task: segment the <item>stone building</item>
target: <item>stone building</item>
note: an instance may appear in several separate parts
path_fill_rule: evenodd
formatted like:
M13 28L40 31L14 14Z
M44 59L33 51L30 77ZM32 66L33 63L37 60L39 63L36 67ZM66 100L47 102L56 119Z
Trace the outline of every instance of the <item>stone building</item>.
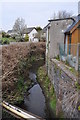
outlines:
M58 56L59 54L59 43L63 43L64 45L64 33L67 28L71 25L73 24L74 20L73 18L65 18L63 19L57 19L49 20L50 24L48 24L46 34L47 32L46 37L46 63L48 72L49 74L49 67L50 59L51 59Z

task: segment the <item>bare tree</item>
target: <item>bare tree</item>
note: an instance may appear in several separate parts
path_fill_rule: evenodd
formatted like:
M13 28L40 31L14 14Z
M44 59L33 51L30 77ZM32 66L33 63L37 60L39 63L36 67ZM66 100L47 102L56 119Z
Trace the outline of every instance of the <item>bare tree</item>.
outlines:
M56 13L54 11L53 19L56 19Z
M15 31L22 42L23 39L23 36L26 31L27 27L25 23L25 20L22 18L17 18L15 22L13 27L13 31Z
M72 17L72 12L68 12L65 10L61 11L59 11L56 15L54 12L53 18L55 19L59 19L68 18Z

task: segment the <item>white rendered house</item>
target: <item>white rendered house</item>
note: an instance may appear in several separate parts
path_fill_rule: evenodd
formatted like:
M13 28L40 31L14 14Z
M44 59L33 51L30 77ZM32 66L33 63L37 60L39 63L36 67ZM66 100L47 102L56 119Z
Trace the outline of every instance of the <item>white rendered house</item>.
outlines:
M26 28L28 29L28 33L27 31L29 37L29 41L32 42L38 42L39 40L36 36L37 32L38 33L36 29L34 27L32 28Z

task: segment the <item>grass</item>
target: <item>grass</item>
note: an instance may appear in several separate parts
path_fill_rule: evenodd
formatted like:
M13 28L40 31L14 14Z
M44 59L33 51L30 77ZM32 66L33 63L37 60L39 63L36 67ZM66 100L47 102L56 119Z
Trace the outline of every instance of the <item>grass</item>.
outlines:
M40 84L42 88L46 98L47 99L49 100L49 104L51 109L54 113L56 116L56 98L54 89L53 85L48 77L46 73L45 67L40 67L38 71L37 76L38 81Z
M50 103L51 109L53 109L54 112L56 108L56 99L53 100L52 98Z

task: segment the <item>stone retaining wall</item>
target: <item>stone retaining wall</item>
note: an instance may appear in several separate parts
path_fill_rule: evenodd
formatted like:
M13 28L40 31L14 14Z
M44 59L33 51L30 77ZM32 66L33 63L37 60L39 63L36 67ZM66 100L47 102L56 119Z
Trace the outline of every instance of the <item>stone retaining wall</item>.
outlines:
M70 70L66 69L65 65L59 61L55 60L57 59L53 59L50 61L49 72L49 76L54 86L56 94L57 99L56 114L58 114L62 111L64 113L64 117L69 118L79 118L80 116L80 112L78 110L78 91L76 87L75 86L75 82L77 81L77 77L76 76L72 74Z

